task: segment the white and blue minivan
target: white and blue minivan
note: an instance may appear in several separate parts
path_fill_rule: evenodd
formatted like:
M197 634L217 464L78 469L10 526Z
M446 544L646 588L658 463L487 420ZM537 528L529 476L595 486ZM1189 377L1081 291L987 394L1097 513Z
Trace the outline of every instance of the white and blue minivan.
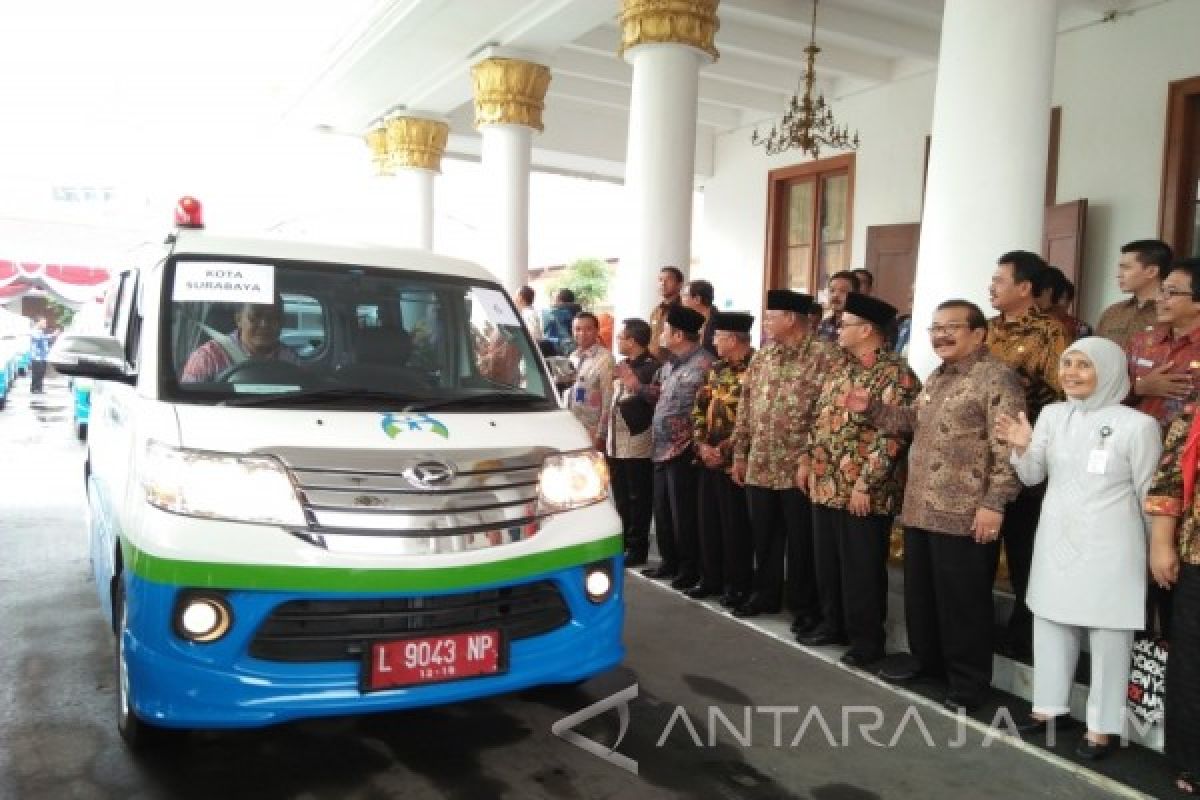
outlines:
M93 380L86 466L91 558L101 605L116 634L119 728L129 743L142 744L166 728L254 727L305 717L403 709L465 700L545 684L578 682L620 663L623 614L620 523L608 495L606 467L571 414L560 408L551 378L504 290L479 266L426 252L220 237L183 228L169 238L165 259L121 273L108 293L102 332L62 336L49 359L60 373Z

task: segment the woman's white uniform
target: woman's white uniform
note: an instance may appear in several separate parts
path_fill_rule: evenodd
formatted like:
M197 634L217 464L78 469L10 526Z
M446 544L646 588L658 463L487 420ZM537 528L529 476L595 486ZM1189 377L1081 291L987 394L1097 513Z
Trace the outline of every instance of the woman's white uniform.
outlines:
M1031 486L1049 479L1037 532L1026 602L1035 617L1034 668L1034 711L1049 715L1065 714L1082 634L1088 632L1092 663L1091 690L1088 703L1088 728L1097 732L1120 733L1134 632L1144 627L1149 522L1141 509L1161 453L1161 433L1154 418L1119 404L1130 391L1124 351L1108 340L1090 336L1073 344L1066 350L1084 353L1096 367L1098 385L1089 397L1046 406L1037 420L1030 445L1023 456L1011 459L1022 482Z

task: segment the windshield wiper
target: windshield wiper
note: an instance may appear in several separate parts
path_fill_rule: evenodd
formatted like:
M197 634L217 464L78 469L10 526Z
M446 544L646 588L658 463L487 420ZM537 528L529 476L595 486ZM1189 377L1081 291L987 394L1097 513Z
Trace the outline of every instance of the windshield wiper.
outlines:
M394 406L404 403L413 403L414 395L354 387L335 387L274 394L256 394L236 395L222 402L222 405L241 407L262 406L283 406L343 400L358 400L384 402Z
M558 407L544 397L525 393L489 392L489 393L466 395L448 398L414 402L404 408L404 412L417 412L456 407L498 406L515 405L520 407L541 406L551 408Z

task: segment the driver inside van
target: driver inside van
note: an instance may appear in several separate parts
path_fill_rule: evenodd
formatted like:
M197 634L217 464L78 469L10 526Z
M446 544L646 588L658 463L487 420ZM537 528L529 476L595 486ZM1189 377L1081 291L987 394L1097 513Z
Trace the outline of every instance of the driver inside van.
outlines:
M226 370L248 360L273 360L297 364L298 357L295 351L280 342L283 312L282 298L277 295L274 304L248 303L242 305L235 318L236 330L230 335L216 334L212 339L195 350L187 359L180 377L180 383L210 382L218 379Z

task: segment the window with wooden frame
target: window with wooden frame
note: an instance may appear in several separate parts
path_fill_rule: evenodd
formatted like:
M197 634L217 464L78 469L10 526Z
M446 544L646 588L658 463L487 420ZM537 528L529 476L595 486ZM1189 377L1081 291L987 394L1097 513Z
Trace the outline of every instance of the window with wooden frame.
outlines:
M787 288L816 295L825 285L830 274L850 267L851 211L853 206L854 154L849 154L770 171L768 178L767 242L764 289Z
M1200 75L1186 80L1172 82L1169 86L1160 215L1159 237L1172 246L1179 257L1200 257Z

